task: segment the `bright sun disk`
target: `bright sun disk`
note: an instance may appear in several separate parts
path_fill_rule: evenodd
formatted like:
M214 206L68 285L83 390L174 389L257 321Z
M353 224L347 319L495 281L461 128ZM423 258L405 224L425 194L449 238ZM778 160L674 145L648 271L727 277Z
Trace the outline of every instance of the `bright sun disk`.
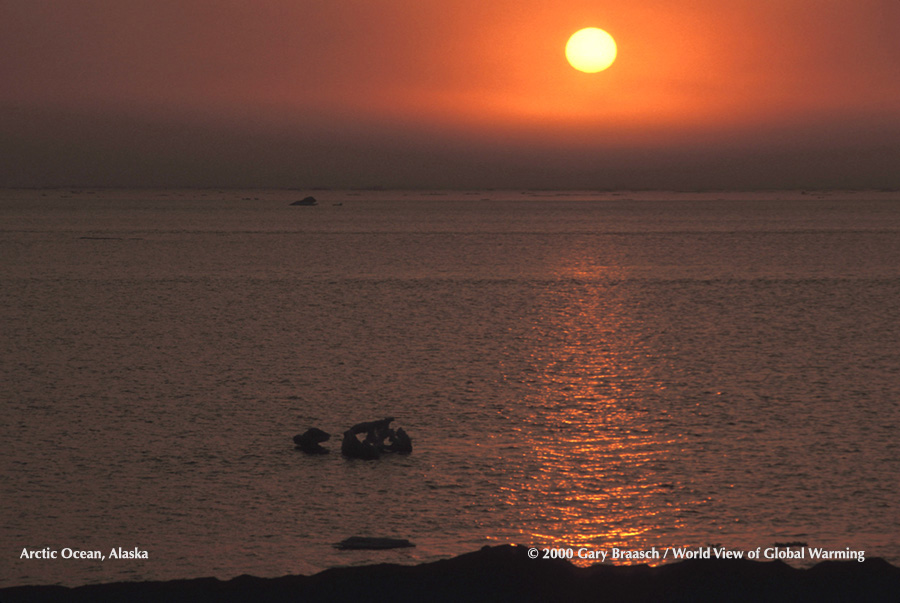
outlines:
M607 69L615 60L617 52L616 44L611 35L601 29L592 27L579 30L571 36L566 46L566 58L575 69L588 73L595 73Z

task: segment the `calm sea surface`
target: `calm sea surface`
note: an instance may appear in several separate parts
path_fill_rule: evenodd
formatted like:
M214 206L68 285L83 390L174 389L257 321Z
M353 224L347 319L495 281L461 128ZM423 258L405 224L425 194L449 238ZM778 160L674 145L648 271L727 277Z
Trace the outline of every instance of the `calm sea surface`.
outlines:
M290 574L349 564L428 561L499 543L596 549L718 545L745 550L794 542L900 560L900 193L789 193L317 192L318 207L288 207L306 191L49 191L0 193L0 518L0 585ZM393 415L414 439L415 453L372 461L345 460L339 453L340 433L354 423ZM148 550L149 560L22 560L22 548L109 550L116 547ZM409 538L418 547L387 552L341 552L331 545L352 535ZM291 437L312 425L334 434L327 456L308 457L293 449Z

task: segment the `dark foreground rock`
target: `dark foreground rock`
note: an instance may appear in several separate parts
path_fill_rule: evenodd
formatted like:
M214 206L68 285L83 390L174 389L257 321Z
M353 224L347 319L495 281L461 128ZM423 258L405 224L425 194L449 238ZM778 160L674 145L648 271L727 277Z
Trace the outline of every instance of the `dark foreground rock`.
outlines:
M499 546L441 561L414 566L382 565L330 569L312 576L291 576L269 579L241 576L225 582L211 578L162 582L124 583L85 586L72 589L55 586L0 588L0 601L7 603L34 602L241 602L354 602L369 601L402 602L565 602L600 601L631 602L721 601L814 602L851 601L879 603L900 601L900 569L880 560L825 562L806 570L794 569L781 562L760 562L741 560L702 560L678 562L658 567L598 565L581 569L561 560L530 560L524 547Z
M344 550L383 550L397 548L405 548L414 547L415 545L406 539L385 538L371 537L361 537L355 536L346 539L336 544L335 547Z

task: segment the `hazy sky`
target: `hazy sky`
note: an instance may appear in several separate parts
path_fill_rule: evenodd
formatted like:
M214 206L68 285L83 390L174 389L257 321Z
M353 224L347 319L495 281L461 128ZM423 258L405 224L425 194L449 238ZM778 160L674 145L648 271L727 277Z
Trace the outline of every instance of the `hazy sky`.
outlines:
M0 186L150 186L634 188L900 187L900 0L442 0L0 0ZM609 70L596 74L579 73L567 64L563 50L568 36L586 26L602 27L616 38L620 55Z

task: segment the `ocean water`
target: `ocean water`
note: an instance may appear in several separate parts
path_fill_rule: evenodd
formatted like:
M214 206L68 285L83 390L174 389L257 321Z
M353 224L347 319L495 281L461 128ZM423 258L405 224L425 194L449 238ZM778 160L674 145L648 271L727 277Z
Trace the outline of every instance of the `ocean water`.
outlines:
M486 191L455 192L317 191L318 207L288 207L300 191L129 191L49 190L0 193L0 450L0 586L307 573L338 565L429 561L500 543L578 549L723 546L744 551L792 541L900 561L900 194L895 192L733 193ZM413 437L414 454L363 461L342 459L339 435L353 423L390 416ZM148 560L20 560L22 549L108 550L116 548L147 550ZM332 544L353 535L409 538L417 547L384 552L336 550ZM312 425L333 433L330 455L309 457L293 449L291 437Z

